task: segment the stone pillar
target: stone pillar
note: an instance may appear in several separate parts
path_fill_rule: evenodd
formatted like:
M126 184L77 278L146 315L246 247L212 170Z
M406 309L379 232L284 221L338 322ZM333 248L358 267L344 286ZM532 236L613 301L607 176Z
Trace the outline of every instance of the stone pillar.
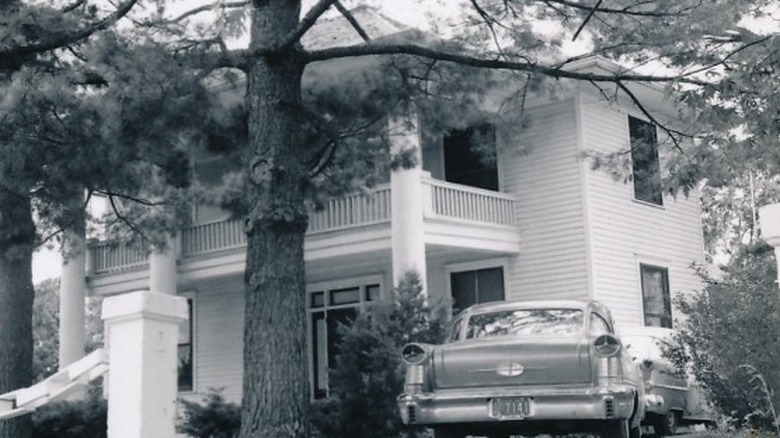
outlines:
M780 285L780 203L776 203L760 207L759 212L760 221L761 237L774 248L778 270L778 279L777 281Z
M424 215L422 177L422 166L419 133L415 125L411 130L399 119L390 120L391 143L391 152L395 154L414 147L415 151L417 166L407 169L400 167L391 171L392 247L392 261L393 283L396 287L407 270L414 270L419 274L422 285L427 291L426 272L426 261L424 235Z
M62 252L63 259L60 280L60 297L59 308L60 312L59 325L59 368L61 369L83 357L85 352L85 312L86 272L85 239L83 230L65 230Z
M165 248L161 249L155 248L149 253L150 285L150 290L159 293L173 295L177 295L177 246L175 237L168 237Z
M107 388L108 406L108 438L174 438L177 412L177 350L179 327L188 317L186 299L156 292L139 291L106 298L103 303L102 314L107 335L109 371Z

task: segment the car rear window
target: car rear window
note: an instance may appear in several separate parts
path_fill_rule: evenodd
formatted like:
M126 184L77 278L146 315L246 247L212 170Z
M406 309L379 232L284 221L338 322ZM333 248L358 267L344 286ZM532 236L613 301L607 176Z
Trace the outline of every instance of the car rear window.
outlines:
M567 334L582 332L584 325L583 311L579 309L520 309L518 310L505 310L472 315L469 319L466 334L466 339L512 335Z

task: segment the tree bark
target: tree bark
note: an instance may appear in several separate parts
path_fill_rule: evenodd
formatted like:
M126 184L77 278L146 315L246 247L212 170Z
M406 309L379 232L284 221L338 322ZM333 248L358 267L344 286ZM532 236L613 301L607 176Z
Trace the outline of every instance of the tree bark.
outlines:
M35 238L35 228L32 217L30 199L22 195L9 191L4 181L0 181L0 394L31 385L32 377L33 340L32 335L32 314L34 291L32 280L32 255ZM10 420L0 421L0 438L28 438L31 434L30 416L27 415Z
M247 196L253 208L246 220L248 243L245 277L246 289L246 305L244 343L244 368L241 437L285 438L292 437L301 438L308 437L309 388L306 346L306 311L303 245L308 220L304 200L304 192L307 179L299 118L303 64L300 48L296 45L273 56L259 57L249 65L247 94L249 139L247 159L251 184ZM300 17L300 2L287 0L253 0L253 10L250 49L261 47L278 47L285 36L295 29Z

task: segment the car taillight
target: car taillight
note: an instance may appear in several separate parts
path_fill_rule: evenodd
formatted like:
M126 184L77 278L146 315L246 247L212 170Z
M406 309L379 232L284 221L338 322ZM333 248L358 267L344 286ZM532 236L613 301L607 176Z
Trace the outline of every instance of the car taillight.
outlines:
M402 348L401 355L407 366L405 382L405 394L415 394L423 392L425 383L425 363L431 355L431 347L425 344L411 343Z
M597 337L594 341L594 352L599 356L603 357L607 357L616 356L621 349L621 345L619 340L615 336L607 334L604 334Z
M605 334L597 337L593 343L593 350L597 358L597 377L600 385L605 385L622 379L622 368L619 355L618 354L622 348L619 340L613 335Z
M419 364L425 361L428 357L429 349L425 348L422 344L412 343L403 347L401 353L403 359L406 363L410 365L414 365Z

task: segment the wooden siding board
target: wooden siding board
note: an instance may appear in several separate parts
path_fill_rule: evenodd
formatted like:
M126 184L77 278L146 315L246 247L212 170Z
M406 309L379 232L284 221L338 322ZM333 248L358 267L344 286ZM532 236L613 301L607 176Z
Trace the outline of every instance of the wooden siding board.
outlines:
M521 138L512 140L517 142L515 150L525 147L524 153L511 153L512 148L503 144L501 159L504 189L517 195L517 213L521 239L520 254L510 259L510 284L508 288L508 299L552 297L561 298L586 296L587 278L585 231L583 222L582 185L579 169L581 163L578 152L574 100L565 100L529 110L528 126Z
M212 388L224 388L223 394L228 401L240 403L243 371L243 326L244 304L243 291L235 289L226 290L210 289L197 291L195 295L196 326L194 335L196 355L195 368L196 373L195 382L198 393L203 394Z
M701 284L689 268L690 263L704 261L698 200L696 192L688 198L665 195L663 208L634 201L632 184L616 180L605 172L589 170L587 174L588 206L595 291L595 297L605 302L620 325L643 324L641 286L639 276L639 263L653 263L669 268L671 293L688 293L699 288ZM605 107L601 103L584 98L582 111L585 151L617 152L628 148L627 112Z

